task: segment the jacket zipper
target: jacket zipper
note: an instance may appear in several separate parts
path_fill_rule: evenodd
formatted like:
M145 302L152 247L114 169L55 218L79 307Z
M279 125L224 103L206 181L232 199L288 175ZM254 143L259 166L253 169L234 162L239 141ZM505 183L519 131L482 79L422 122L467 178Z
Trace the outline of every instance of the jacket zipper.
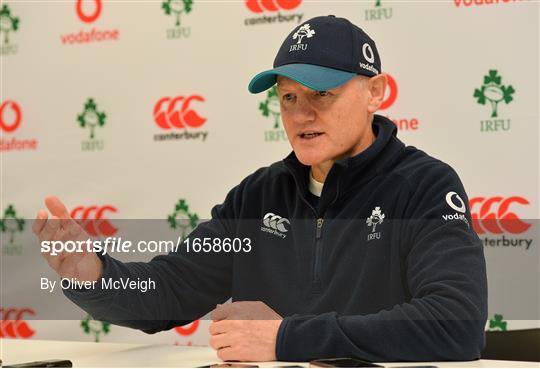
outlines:
M315 252L314 266L312 284L315 291L320 290L322 284L320 278L322 266L321 260L322 248L322 230L324 222L324 214L318 214L314 207L302 196L299 196L303 201L312 211L316 217ZM286 168L291 172L292 176L298 191L300 194L300 187L295 176L289 168Z
M315 251L314 268L314 272L313 281L315 289L318 290L321 286L321 274L322 264L321 260L322 256L322 230L324 223L324 219L321 215L316 221L316 234Z

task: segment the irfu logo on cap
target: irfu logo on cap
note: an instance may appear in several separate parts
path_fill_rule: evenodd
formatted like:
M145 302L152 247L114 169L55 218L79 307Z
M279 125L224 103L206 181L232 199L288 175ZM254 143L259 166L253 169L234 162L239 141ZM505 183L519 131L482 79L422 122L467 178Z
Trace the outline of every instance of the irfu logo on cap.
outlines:
M309 24L307 23L303 25L292 35L293 40L298 40L297 43L290 46L289 52L300 50L304 50L308 49L306 44L302 44L302 39L303 41L304 37L311 38L316 34L315 30L311 29Z

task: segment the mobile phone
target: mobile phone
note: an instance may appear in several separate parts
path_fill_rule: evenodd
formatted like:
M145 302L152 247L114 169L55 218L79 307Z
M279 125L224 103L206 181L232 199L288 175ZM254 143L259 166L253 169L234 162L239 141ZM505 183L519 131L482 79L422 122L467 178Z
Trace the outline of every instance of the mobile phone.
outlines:
M310 361L310 367L317 367L328 368L332 367L345 368L352 368L375 367L384 367L379 365L366 361L360 359L352 358L333 358L331 359L322 359Z
M31 362L17 364L7 365L3 366L3 368L72 368L73 366L71 360L63 360L53 359L51 360L47 360Z
M215 363L217 364L213 364L197 367L200 368L259 368L259 366L258 365L250 364L230 363Z

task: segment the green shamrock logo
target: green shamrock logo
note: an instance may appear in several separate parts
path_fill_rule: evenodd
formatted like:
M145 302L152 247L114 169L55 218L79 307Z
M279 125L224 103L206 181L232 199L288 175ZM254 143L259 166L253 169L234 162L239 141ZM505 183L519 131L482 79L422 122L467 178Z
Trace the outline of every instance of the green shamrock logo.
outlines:
M489 322L489 330L492 331L506 331L507 329L507 322L503 320L503 315L499 314L494 314L494 319L490 319Z
M164 10L165 14L170 15L174 13L176 17L176 21L175 25L179 27L181 22L180 20L182 12L187 14L191 12L192 8L193 0L167 0L162 3L162 7Z
M83 320L82 320L80 324L86 334L94 334L94 342L100 342L100 334L108 334L110 331L110 323L93 320L89 315Z
M9 244L13 245L16 232L17 233L21 233L24 229L25 224L25 220L21 218L17 217L16 211L12 205L8 205L8 206L4 212L4 216L0 220L0 232L9 234Z
M9 45L9 33L13 31L17 31L19 26L19 18L12 16L10 10L7 5L3 5L2 9L0 11L0 33L4 33L4 43Z
M180 229L181 233L181 240L185 239L190 230L193 229L197 226L199 219L198 214L189 212L189 207L187 203L184 199L180 199L175 206L174 212L168 216L167 220L171 228L176 229Z
M92 98L89 98L85 104L84 109L82 113L78 115L77 120L82 128L90 127L90 139L93 139L95 136L95 128L105 125L106 114L97 110L97 106Z
M267 93L267 97L265 101L260 103L259 108L263 116L267 117L272 116L274 120L274 129L278 129L280 124L280 117L281 115L278 95L276 86L269 89Z
M508 104L513 100L512 94L516 93L512 85L505 86L501 84L501 78L498 74L497 70L490 70L488 75L484 76L484 84L479 89L475 89L473 97L475 97L480 105L485 105L489 100L492 112L491 117L498 117L498 104L501 102Z

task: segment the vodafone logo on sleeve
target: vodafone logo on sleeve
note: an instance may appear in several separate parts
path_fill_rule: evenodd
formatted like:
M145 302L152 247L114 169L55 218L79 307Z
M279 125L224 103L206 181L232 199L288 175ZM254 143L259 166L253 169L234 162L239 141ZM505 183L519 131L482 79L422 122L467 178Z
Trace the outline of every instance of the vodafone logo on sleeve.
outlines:
M497 196L491 197L477 197L471 198L469 202L474 229L478 235L483 237L484 246L489 247L503 247L520 248L525 250L529 250L533 243L533 238L519 238L518 235L525 233L532 227L532 224L525 221L516 213L521 209L530 205L530 202L525 198L521 196L511 196L509 197Z
M102 206L77 206L71 211L70 216L74 219L76 219L83 229L91 236L96 237L101 236L108 237L113 236L117 233L118 229L108 220L105 217L107 213L117 213L117 210L114 206L108 205Z
M13 100L6 100L0 103L0 152L11 151L23 151L36 150L38 143L37 139L33 138L18 139L15 135L23 122L23 111L19 103Z
M448 206L456 212L442 215L442 218L446 221L461 220L466 224L469 229L470 225L466 215L466 206L462 198L459 194L454 191L449 191L445 196L445 200Z
M394 105L398 97L398 85L394 77L390 74L386 74L388 83L384 99L379 109L380 113L378 114L385 114L386 109L391 109ZM397 118L386 115L389 119L391 119L400 131L415 131L419 129L420 122L418 118Z
M154 134L154 141L187 140L200 140L204 142L208 135L208 131L198 130L207 122L207 118L201 115L198 110L201 108L201 104L206 101L202 95L190 95L188 96L164 97L159 99L154 105L153 114L154 121L158 127L165 131L177 131L172 133L158 134Z
M0 338L25 339L31 338L35 333L35 332L24 319L27 316L34 316L35 312L30 308L0 308Z
M301 4L302 0L246 0L245 3L247 9L253 13L260 15L260 16L252 18L246 18L244 22L246 26L265 24L284 23L296 22L296 24L300 24L304 15L303 13L291 13L291 11L297 8ZM267 13L270 15L263 15Z

